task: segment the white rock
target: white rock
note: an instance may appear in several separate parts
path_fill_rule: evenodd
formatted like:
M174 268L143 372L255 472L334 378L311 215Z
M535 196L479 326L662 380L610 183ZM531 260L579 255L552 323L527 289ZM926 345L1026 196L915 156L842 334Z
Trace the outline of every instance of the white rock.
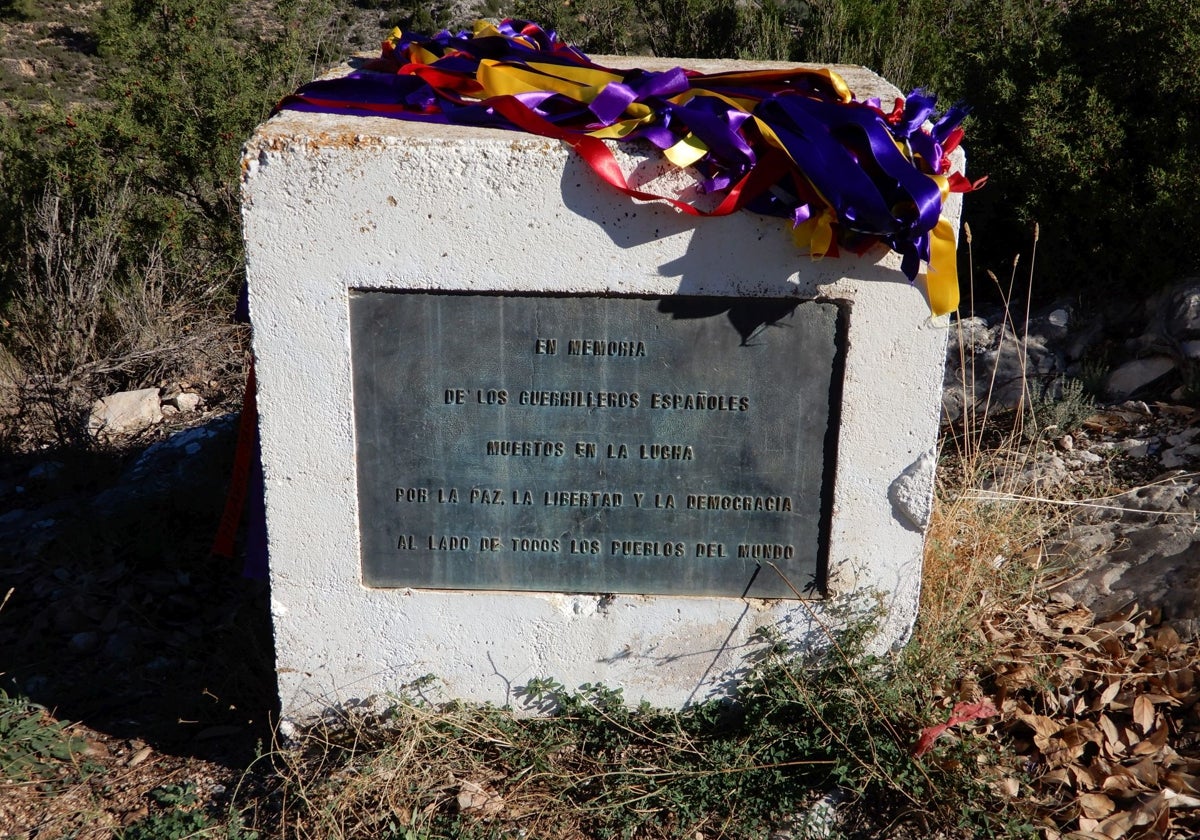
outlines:
M1064 327L1068 325L1070 316L1066 309L1056 309L1049 314L1048 319L1049 323L1057 327Z
M1150 384L1175 369L1176 363L1170 357L1156 356L1143 359L1136 359L1125 363L1110 373L1106 381L1105 390L1110 399L1125 399L1141 388Z
M1039 459L1038 466L1027 472L1029 483L1034 486L1042 486L1047 487L1060 485L1067 476L1067 466L1065 461L1057 455L1053 455Z
M301 734L300 729L291 721L287 719L282 719L277 728L277 732L282 743L287 744L297 742Z
M841 835L837 830L839 819L837 808L848 796L842 789L835 789L818 800L805 811L795 817L792 825L789 830L774 832L770 840L822 840Z
M1168 334L1177 339L1193 339L1200 330L1200 286L1194 278L1179 285L1167 300L1168 312L1166 323Z
M1102 456L1093 452L1085 450L1077 450L1074 454L1074 458L1080 462L1089 463L1098 463L1104 460Z
M186 392L182 392L175 395L165 402L172 405L181 412L187 412L194 411L199 405L201 398L199 394Z
M104 436L109 437L137 433L163 420L159 397L159 388L148 388L134 391L116 393L98 400L93 404L87 425L88 433L94 437Z
M1123 450L1132 457L1139 458L1147 457L1149 449L1149 443L1144 440L1131 438L1118 443L1118 447Z
M1140 414L1148 418L1154 416L1146 402L1141 400L1128 400L1120 404L1119 408Z

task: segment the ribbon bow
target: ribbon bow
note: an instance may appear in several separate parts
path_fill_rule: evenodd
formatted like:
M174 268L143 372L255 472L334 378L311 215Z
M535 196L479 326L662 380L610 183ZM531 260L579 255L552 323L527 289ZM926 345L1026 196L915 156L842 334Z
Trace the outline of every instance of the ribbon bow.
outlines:
M815 259L837 255L839 246L860 254L879 242L902 255L902 271L912 282L926 263L926 292L934 315L956 310L959 298L953 226L940 213L950 192L968 192L982 185L950 171L949 153L959 144L967 108L956 105L926 129L935 112L935 97L917 89L886 114L877 100L858 101L837 72L802 68L705 74L679 68L663 72L606 69L532 22L506 20L497 25L480 20L472 33L442 31L431 38L395 30L383 44L381 57L342 78L312 82L284 99L278 108L394 118L525 131L567 142L608 184L637 199L666 201L689 215L718 216L744 209L789 220L795 241ZM720 199L707 211L680 199L631 188L605 140L649 142L677 167L691 167L699 174L702 191Z

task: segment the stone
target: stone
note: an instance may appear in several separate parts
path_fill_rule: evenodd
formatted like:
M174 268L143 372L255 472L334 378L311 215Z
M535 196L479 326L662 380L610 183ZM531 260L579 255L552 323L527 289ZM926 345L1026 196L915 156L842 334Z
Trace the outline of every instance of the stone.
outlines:
M1189 456L1179 449L1173 448L1163 451L1159 456L1160 463L1166 468L1172 469L1184 466L1192 460Z
M12 75L20 78L29 79L37 78L39 74L39 67L42 73L47 70L48 66L46 61L21 58L1 58L0 63L0 68Z
M755 631L768 626L798 650L827 643L827 633L887 603L870 645L881 654L909 638L916 615L931 468L914 469L902 494L887 490L935 445L948 330L900 273L897 254L817 260L799 259L785 223L741 212L700 225L662 203L636 203L598 182L589 167L559 142L515 132L283 111L262 126L244 147L243 188L249 302L253 320L279 689L283 716L301 718L435 674L444 698L519 705L523 680L545 675L573 687L589 681L620 688L629 702L678 707L733 693L761 644ZM651 563L674 540L619 532L604 506L579 506L565 526L542 532L543 496L484 545L473 531L482 502L524 505L525 478L540 458L600 458L653 440L596 439L593 412L670 412L694 410L654 372L654 335L630 336L628 321L600 319L580 335L557 335L552 322L523 338L535 365L590 365L596 382L543 399L532 382L509 379L500 353L465 366L436 348L438 331L469 330L469 324L429 321L421 326L433 337L423 375L438 385L439 406L397 400L393 413L421 410L436 420L414 427L402 444L431 450L459 444L468 404L512 421L515 433L474 454L488 478L505 473L487 461L509 463L509 478L484 484L445 480L434 462L423 472L389 473L390 508L365 515L358 502L370 440L355 433L356 375L386 379L397 372L379 357L353 353L354 295L472 295L472 318L485 317L489 295L651 299L663 318L696 316L722 336L734 330L748 347L764 332L795 327L784 318L748 324L744 304L836 303L848 323L835 426L825 438L821 458L794 459L797 469L835 472L835 481L819 483L828 499L816 575L788 582L786 597L656 594L633 591L458 589L364 585L362 533L385 517L402 524L406 506L441 506L442 527L400 532L394 552L420 551L432 563L502 564L529 552L570 569L600 562L625 546ZM714 539L687 539L682 573L704 573L704 564L734 563L749 589L758 577L779 575L768 556L736 556L740 547L714 531ZM661 194L694 189L694 179L646 147L614 147L615 163ZM778 425L768 455L795 458L786 427L819 421L807 401L783 394L754 405ZM664 530L674 521L663 487L697 473L682 459L662 461L621 490L659 503ZM548 341L647 341L646 356L615 359L549 354ZM734 431L663 440L696 449L723 447L740 463L737 449L761 446ZM861 68L849 68L847 82L861 96L895 97L896 90ZM753 535L756 510L704 510ZM600 63L671 70L674 59L605 58ZM755 499L721 490L730 482L718 475L690 495ZM712 343L698 342L695 351L711 369L723 364ZM624 363L627 386L609 388L603 371ZM730 70L746 65L688 59L688 68ZM536 393L539 406L518 411L521 393ZM583 530L587 555L572 555L571 542ZM503 243L538 243L539 258ZM723 390L712 405L741 406ZM565 483L566 496L599 488ZM958 196L946 213L957 226ZM673 508L688 513L686 494Z
M1117 447L1133 458L1145 458L1150 454L1151 446L1151 442L1135 438L1131 438L1118 443Z
M72 651L78 654L88 654L94 652L100 646L100 638L99 634L93 631L82 631L72 635L69 641L69 646Z
M1047 555L1063 567L1066 578L1054 591L1067 594L1102 617L1135 602L1144 610L1155 610L1187 640L1200 639L1200 544L1195 541L1197 518L1200 513L1200 489L1193 475L1185 475L1104 499L1104 503L1077 507L1067 528L1046 546Z
M950 330L943 396L943 410L947 420L958 421L969 408L973 422L980 422L986 411L1016 408L1023 400L1028 404L1036 393L1060 393L1068 367L1064 346L1068 338L1067 326L1054 323L1062 320L1064 309L1055 309L1048 315L1030 319L1027 332L1015 333L1003 312L993 316L994 326L981 316L961 319L961 329Z
M229 472L237 426L237 416L231 414L216 418L201 425L180 431L148 447L120 476L116 483L95 496L90 504L98 517L109 518L131 515L151 505L195 505L198 499L213 500L218 504L229 481Z
M1120 404L1119 408L1122 410L1132 412L1145 418L1153 418L1154 415L1148 404L1142 400L1126 400Z
M158 388L148 388L113 394L98 400L93 404L87 423L88 433L94 437L117 437L139 433L162 420Z
M1073 363L1077 363L1084 359L1096 346L1106 339L1106 324L1102 315L1081 323L1076 323L1069 332L1063 343L1063 353L1067 360Z
M1178 342L1200 339L1200 284L1194 279L1177 285L1166 298L1167 304L1166 329L1168 336Z
M1200 427L1193 426L1176 433L1165 436L1166 443L1175 447L1187 445L1200 433Z
M51 460L39 462L27 472L26 477L29 482L36 483L46 483L55 481L62 476L65 469L65 464L59 461Z
M1193 540L1195 523L1160 523L1139 529L1122 528L1117 549L1084 560L1083 571L1076 567L1074 579L1061 589L1102 617L1135 601L1140 607L1161 609L1163 620L1171 624L1186 641L1200 637L1200 544Z
M1105 382L1105 392L1110 399L1117 400L1126 399L1142 389L1154 383L1176 368L1176 361L1164 355L1142 359L1134 359L1123 364L1111 372Z
M982 488L986 491L999 494L1034 495L1060 485L1067 481L1069 475L1067 462L1057 455L1044 454L1029 462L1019 461L998 466L990 477L984 479Z
M179 411L184 413L194 411L197 409L201 401L201 395L189 392L181 392L172 397L167 402L172 405Z
M123 661L131 659L135 651L139 636L138 630L130 627L123 627L110 634L105 641L100 654L110 659Z

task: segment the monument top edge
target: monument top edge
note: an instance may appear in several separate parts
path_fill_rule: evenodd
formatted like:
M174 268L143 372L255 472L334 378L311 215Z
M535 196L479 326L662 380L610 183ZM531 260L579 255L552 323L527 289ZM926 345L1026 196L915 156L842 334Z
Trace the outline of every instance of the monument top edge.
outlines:
M496 129L422 122L383 117L364 117L290 110L281 110L259 126L247 144L248 152L270 147L282 138L310 137L320 145L373 145L372 140L386 145L391 138L406 140L446 138L527 143L542 146L559 144L538 136L518 133ZM588 55L595 64L612 69L639 69L665 71L679 67L707 74L795 68L832 70L843 78L858 100L880 97L886 109L902 93L898 88L867 67L855 65L725 59L681 58L627 55ZM354 56L320 75L317 79L333 79L349 74L378 55L364 54Z

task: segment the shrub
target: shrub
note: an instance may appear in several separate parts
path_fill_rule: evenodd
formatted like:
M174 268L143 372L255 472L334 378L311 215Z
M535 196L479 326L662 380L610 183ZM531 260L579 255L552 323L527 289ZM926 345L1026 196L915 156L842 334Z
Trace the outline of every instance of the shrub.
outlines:
M648 0L644 2L617 0L519 0L510 12L520 18L535 20L558 33L563 39L589 53L643 54L708 58L787 59L790 50L791 35L785 10L770 0L763 4L739 3L734 0Z
M1200 73L1200 8L1159 0L1079 0L1057 3L1028 0L977 0L956 11L950 39L954 60L939 69L936 81L945 92L970 99L977 111L968 135L973 171L991 175L990 186L967 202L969 218L1004 235L990 256L996 264L1011 257L1015 243L1034 221L1040 222L1039 260L1049 291L1107 292L1121 286L1160 286L1200 266L1200 253L1179 247L1178 231L1200 228L1200 209L1189 199L1200 185L1194 162L1200 155L1200 126L1195 105Z
M46 102L18 105L16 118L0 125L0 312L0 341L29 377L20 384L30 424L51 418L56 441L67 443L73 415L103 391L153 384L186 345L194 358L198 337L219 335L241 281L243 264L238 194L240 145L282 95L312 75L314 64L326 58L313 44L332 17L332 3L279 4L276 18L250 23L239 18L232 0L182 0L168 5L141 0L119 0L105 5L97 31L97 47L106 71L101 104ZM186 342L177 328L186 320Z

